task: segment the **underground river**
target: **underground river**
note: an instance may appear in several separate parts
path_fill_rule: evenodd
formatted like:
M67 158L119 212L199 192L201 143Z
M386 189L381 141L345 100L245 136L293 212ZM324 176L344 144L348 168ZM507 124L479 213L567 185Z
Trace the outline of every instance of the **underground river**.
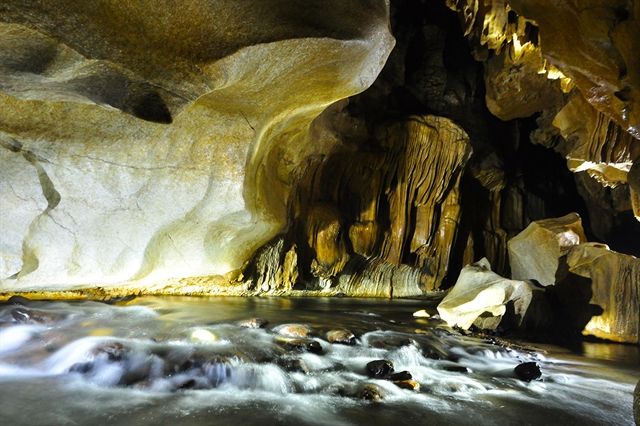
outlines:
M157 425L177 422L182 425L380 425L403 424L462 425L633 425L632 393L640 374L639 346L587 342L574 351L550 345L503 344L497 341L462 335L437 319L412 316L421 308L434 316L437 302L417 300L386 300L331 298L241 298L143 297L112 303L12 300L0 304L0 419L7 425L93 425L104 424Z

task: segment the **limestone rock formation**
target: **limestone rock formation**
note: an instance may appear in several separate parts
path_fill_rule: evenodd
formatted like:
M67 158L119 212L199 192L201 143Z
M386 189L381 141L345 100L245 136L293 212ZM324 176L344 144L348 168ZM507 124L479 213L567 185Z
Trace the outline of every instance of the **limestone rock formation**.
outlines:
M295 253L297 271L302 288L326 295L333 294L366 297L401 297L418 296L438 289L448 271L452 247L456 239L460 219L459 180L472 151L467 134L451 120L434 116L415 116L405 120L380 125L374 140L361 140L357 150L340 149L325 158L312 159L303 171L294 201L291 233L284 236L277 255L263 249L254 260L253 265L266 265L267 258L278 259L272 266L277 271L285 253ZM278 276L258 273L256 269L249 273L257 283L273 280L270 284L260 284L264 290L283 288ZM333 117L333 127L343 119L338 115Z
M532 291L529 284L523 281L511 280L506 279L492 272L489 262L484 257L482 260L464 267L455 285L438 306L437 309L442 319L452 326L456 325L467 330L474 322L479 328L493 329L497 327L506 313L508 304L512 303L516 326L522 321L527 310L532 297Z
M586 243L572 248L568 256L567 261L570 271L578 275L591 279L592 298L591 303L599 306L603 311L601 315L594 316L585 327L583 333L620 342L638 343L640 330L640 259L611 251L607 246L595 243Z
M374 81L394 43L388 29L388 5L383 1L324 1L311 4L285 0L263 1L197 1L181 4L178 10L166 3L129 1L64 2L9 1L0 4L0 183L1 209L0 264L1 292L69 290L87 288L106 294L134 292L208 292L234 281L247 260L285 227L293 170L309 157L328 148L310 143L310 124L328 105L364 90ZM236 294L248 290L239 285Z
M69 1L5 0L0 9L0 299L22 291L41 297L107 297L135 293L413 297L438 292L454 283L462 266L486 256L497 275L532 278L548 285L569 274L564 260L567 249L550 228L534 225L546 243L520 248L510 267L506 243L534 221L579 211L586 233L620 251L640 255L640 155L638 89L639 2L597 0L592 3L508 0L359 0L348 2L337 0L197 0L179 3L125 0ZM535 296L542 300L551 292L563 303L589 297L585 277ZM479 319L488 328L500 318ZM548 259L544 265L534 265L531 260Z
M627 175L633 163L633 159L640 157L640 142L630 134L626 132L610 118L594 109L582 96L576 96L559 111L552 124L559 129L565 141L565 146L561 148L566 158L569 169L575 172L588 171L589 175L605 186L615 187L620 184L627 183Z
M535 21L539 29L540 41L544 57L572 80L586 99L597 109L611 118L624 129L636 137L640 139L640 59L637 54L638 44L640 40L640 2L598 0L586 3L582 2L557 2L545 0L508 0L508 3L519 15Z
M509 241L509 259L512 273L511 274L512 279L521 280L535 280L543 286L553 285L556 281L557 275L562 257L567 255L571 247L587 242L582 226L581 218L574 212L563 217L543 220L533 222L523 231Z

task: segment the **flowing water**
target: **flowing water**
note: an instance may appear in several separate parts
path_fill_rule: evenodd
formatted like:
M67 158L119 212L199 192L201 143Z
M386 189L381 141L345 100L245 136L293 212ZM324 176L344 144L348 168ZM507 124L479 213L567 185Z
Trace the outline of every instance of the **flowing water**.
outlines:
M434 319L412 317L419 308L435 314L434 301L319 298L233 298L143 297L114 304L94 302L40 302L15 299L0 305L0 420L7 425L98 425L109 424L146 425L174 424L187 425L380 425L405 424L454 425L633 425L632 391L640 376L639 347L606 343L585 343L580 354L552 346L507 346L461 334ZM327 331L348 329L356 337L343 343L328 343ZM385 370L376 378L366 365L377 360L405 377L391 376ZM514 369L521 364L534 368L533 376L518 375ZM239 325L249 318L264 318L269 324L251 323L257 329ZM536 363L543 375L535 380Z

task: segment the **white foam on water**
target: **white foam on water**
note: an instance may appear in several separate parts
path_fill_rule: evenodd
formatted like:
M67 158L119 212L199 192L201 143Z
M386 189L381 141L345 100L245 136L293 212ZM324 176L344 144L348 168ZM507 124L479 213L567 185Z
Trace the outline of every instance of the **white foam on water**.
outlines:
M35 325L17 325L1 329L0 330L0 356L17 350L24 346L34 338L39 333L47 329L45 328L47 327Z
M463 424L467 412L476 424L508 425L498 414L503 406L516 418L519 407L535 407L543 412L546 408L569 413L572 419L587 419L591 424L632 425L631 400L635 379L614 375L584 359L577 362L494 346L484 341L444 332L425 335L379 330L363 333L355 346L332 344L315 337L324 350L319 354L290 349L273 330L244 329L235 324L204 324L175 322L144 306L117 307L93 302L80 304L35 302L25 308L46 311L62 319L50 326L16 324L8 313L13 306L0 307L0 378L12 381L51 376L71 392L82 393L84 388L100 401L115 397L122 406L135 411L143 404L159 401L159 416L165 420L201 414L210 408L225 410L256 409L269 420L306 424L354 424L351 412L365 413L377 406L401 410L406 404L420 416L431 413L436 419L460 418ZM368 378L366 367L367 362L381 359L392 361L396 372L408 371L420 386L420 391L402 389L389 380ZM538 362L542 371L542 379L530 382L519 380L513 370L522 362ZM378 403L357 400L356 394L365 384L373 384L386 396ZM286 372L275 363L279 360L294 361L300 359L308 371ZM86 336L97 327L100 333L113 329L114 336ZM469 367L470 373L446 371L446 366ZM149 339L158 331L170 335L159 341ZM47 389L37 389L40 398L47 398ZM198 339L192 340L193 331L204 330ZM486 423L478 422L485 414L489 415ZM99 402L102 410L112 402ZM372 343L385 348L369 347Z

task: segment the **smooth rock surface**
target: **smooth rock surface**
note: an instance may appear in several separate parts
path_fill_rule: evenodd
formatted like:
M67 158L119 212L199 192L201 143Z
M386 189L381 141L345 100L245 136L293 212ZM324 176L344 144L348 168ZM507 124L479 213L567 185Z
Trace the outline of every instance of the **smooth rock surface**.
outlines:
M523 231L508 242L509 256L512 279L521 280L535 280L543 286L553 285L556 281L556 277L562 257L566 255L573 246L587 242L582 225L581 219L575 212L562 217L541 220L533 222Z
M597 243L586 243L573 248L569 254L567 260L570 271L578 275L591 279L591 287L592 293L591 304L599 306L603 311L601 315L593 316L584 329L583 333L606 339L622 342L633 343L639 343L640 323L640 259L612 251L607 246Z
M532 290L527 282L506 279L491 271L491 266L485 257L478 262L468 265L463 268L455 285L438 306L437 309L442 319L452 326L458 326L466 330L480 318L480 328L496 328L507 311L507 304L512 301L516 322L522 321L532 297Z
M225 290L232 295L248 292L244 286L231 287L246 261L285 226L292 172L309 156L330 148L309 143L309 126L330 104L360 92L373 83L394 43L388 29L388 7L385 1L315 2L313 7L286 0L267 2L226 0L221 2L195 1L183 5L178 12L163 3L129 1L65 2L55 3L11 1L0 4L0 225L0 286L3 291L36 291L59 297L58 291L90 288L103 295L137 292L202 293Z

